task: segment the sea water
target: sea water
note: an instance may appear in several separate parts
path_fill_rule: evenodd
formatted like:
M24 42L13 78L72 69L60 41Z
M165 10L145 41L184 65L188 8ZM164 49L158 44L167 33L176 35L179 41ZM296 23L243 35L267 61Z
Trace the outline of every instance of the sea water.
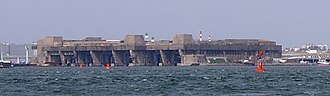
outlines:
M113 67L109 70L103 67L86 67L82 68L76 67L21 67L0 69L0 94L8 96L30 95L32 96L39 95L43 96L47 95L51 96L55 95L66 96L91 96L89 95L98 96L106 95L129 96L133 95L146 96L182 96L201 95L208 96L217 95L239 96L243 95L248 96L271 95L330 95L330 67L306 66L265 66L266 72L264 73L255 73L256 66L201 66L185 67L171 66L169 67Z

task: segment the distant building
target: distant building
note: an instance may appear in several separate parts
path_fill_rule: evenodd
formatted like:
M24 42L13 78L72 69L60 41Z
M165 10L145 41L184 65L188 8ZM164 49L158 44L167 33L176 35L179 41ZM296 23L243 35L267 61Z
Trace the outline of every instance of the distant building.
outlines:
M320 45L310 44L306 44L299 48L298 47L294 48L285 48L283 51L283 57L282 59L287 61L284 63L316 63L321 59L330 59L330 55L328 46L326 45Z
M311 54L324 53L329 53L329 47L326 45L317 45L311 44L307 44L305 45L300 48L286 48L283 50L285 54L286 53L307 53Z
M232 39L205 41L194 41L191 34L178 34L171 40L158 40L146 41L143 35L128 35L122 40L104 40L99 37L90 37L80 40L65 40L59 36L49 36L43 39L39 40L33 48L37 51L37 56L35 63L41 65L46 63L51 64L62 64L62 66L73 64L82 64L103 65L109 63L116 66L165 66L186 65L208 63L212 60L212 62L217 61L235 62L239 60L256 60L256 54L260 51L265 51L269 57L276 58L281 58L282 50L282 45L277 45L275 41L252 39ZM227 60L215 60L219 58L224 58Z

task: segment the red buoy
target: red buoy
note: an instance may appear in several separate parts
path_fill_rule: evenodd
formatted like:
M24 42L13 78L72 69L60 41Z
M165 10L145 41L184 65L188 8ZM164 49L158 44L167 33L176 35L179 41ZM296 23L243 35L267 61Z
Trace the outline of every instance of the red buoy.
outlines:
M265 72L264 68L263 67L263 63L261 62L260 61L256 70L256 72Z
M109 70L110 70L110 66L111 68L110 64L106 64L106 69Z
M259 58L258 62L258 66L256 70L256 72L265 72L264 68L263 67L263 61L265 56L263 55L265 54L264 51L259 51L258 54L258 60Z
M83 64L79 64L80 68L83 68Z

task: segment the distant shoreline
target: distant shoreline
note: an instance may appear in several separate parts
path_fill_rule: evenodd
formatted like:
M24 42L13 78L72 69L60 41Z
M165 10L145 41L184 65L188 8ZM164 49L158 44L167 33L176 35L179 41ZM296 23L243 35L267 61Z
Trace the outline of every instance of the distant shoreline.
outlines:
M319 64L311 64L295 63L265 63L264 66L316 66ZM258 66L256 65L250 65L239 63L216 63L212 64L208 64L192 65L195 66ZM33 66L14 66L17 67L46 67L44 68L51 67L80 67L78 66L36 66L36 64L33 64ZM172 67L170 66L111 66L114 67ZM106 67L104 66L83 66L86 67ZM172 66L175 67L190 67L188 66Z
M311 64L297 63L264 63L264 66L317 66L317 64ZM257 66L256 64L254 65L250 65L239 63L214 63L216 64L211 64L199 65L202 66Z

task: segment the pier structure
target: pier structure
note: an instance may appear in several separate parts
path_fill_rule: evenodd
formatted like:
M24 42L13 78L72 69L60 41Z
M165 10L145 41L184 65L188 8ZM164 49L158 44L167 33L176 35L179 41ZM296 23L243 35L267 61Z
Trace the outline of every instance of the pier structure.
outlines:
M239 39L211 40L202 41L194 40L191 34L178 34L171 40L160 40L146 41L143 35L128 35L122 40L104 40L100 37L87 37L81 40L65 40L60 36L49 36L37 41L37 44L33 47L37 52L37 57L35 62L39 65L46 64L57 64L62 66L76 64L101 65L110 64L113 66L174 66L198 64L203 64L211 62L207 59L225 58L227 62L233 62L240 60L255 58L259 50L263 50L268 55L273 58L281 58L282 46L278 45L274 41L253 39Z

